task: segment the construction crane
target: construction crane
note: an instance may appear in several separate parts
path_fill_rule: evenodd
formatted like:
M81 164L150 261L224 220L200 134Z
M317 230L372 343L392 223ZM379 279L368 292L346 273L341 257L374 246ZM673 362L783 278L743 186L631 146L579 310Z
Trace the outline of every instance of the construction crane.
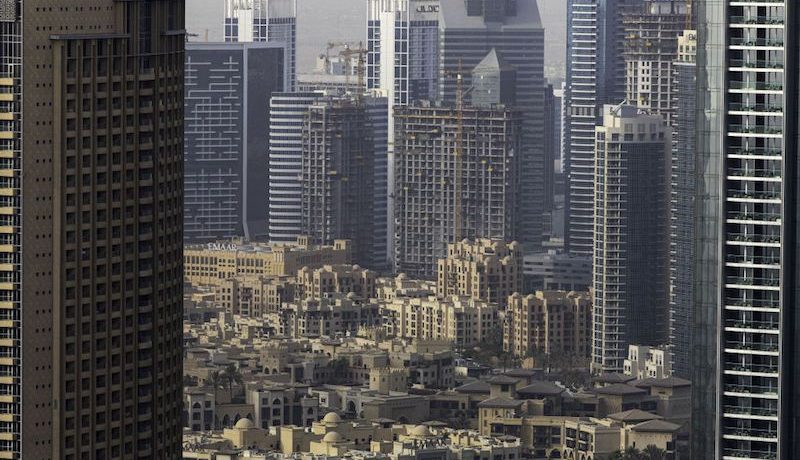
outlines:
M342 48L338 55L344 59L345 65L346 86L349 87L350 83L350 77L352 66L353 56L356 56L356 64L357 82L355 98L358 105L362 104L362 97L365 90L364 80L365 72L365 57L368 51L367 49L363 47L363 43L359 42L357 48L353 48L350 43L328 42L326 50L326 60L328 60L331 50L338 47Z
M463 180L462 176L463 170L463 145L464 123L463 115L464 109L464 100L465 96L472 88L465 89L464 84L462 65L460 58L455 72L449 71L444 72L445 77L456 77L456 99L455 103L456 119L456 128L453 153L454 152L455 177L453 182L454 186L454 242L460 241L463 237L463 213L462 192Z

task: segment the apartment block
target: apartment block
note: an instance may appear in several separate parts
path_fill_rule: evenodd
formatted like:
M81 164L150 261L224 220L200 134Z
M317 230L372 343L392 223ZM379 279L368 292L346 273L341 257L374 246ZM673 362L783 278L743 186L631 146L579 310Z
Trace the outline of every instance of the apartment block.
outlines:
M368 267L379 263L374 254L374 226L383 222L377 222L373 214L375 207L375 177L374 170L375 156L374 131L361 97L348 98L327 98L310 105L303 123L301 173L302 192L301 207L301 230L315 244L332 244L334 239L348 239L352 241L353 261Z
M673 358L672 369L678 377L687 378L691 376L691 346L690 341L694 303L695 249L696 200L697 184L696 169L697 154L696 117L697 101L697 67L696 63L697 31L687 30L678 39L678 58L673 65L673 89L675 111L672 121L674 137L672 156L670 214L670 325L669 342Z
M661 114L670 125L675 112L673 76L673 64L678 54L678 38L687 26L688 15L686 3L672 0L648 0L643 3L641 10L627 13L623 18L622 22L626 32L626 38L623 53L626 69L625 92L627 101L654 114Z
M377 274L373 271L364 269L357 265L325 265L318 268L302 267L297 273L295 280L295 294L297 299L305 299L320 298L327 294L353 294L359 298L364 300L376 297Z
M521 141L514 153L518 159L519 181L518 189L520 198L517 204L515 238L521 243L534 249L541 246L544 225L542 217L546 207L547 173L544 134L544 26L541 22L537 2L512 0L439 0L439 79L438 98L446 103L456 103L460 78L462 91L476 85L475 73L470 71L494 53L501 64L514 68L515 86L513 107L519 110ZM451 241L477 236L499 238L496 234L461 235ZM475 91L465 97L465 103L476 106ZM399 147L401 142L398 131L394 144ZM473 128L465 125L464 132L469 133ZM499 178L494 178L493 183L504 182ZM443 202L442 206L453 206ZM465 121L471 115L464 115Z
M691 364L694 378L692 455L708 458L773 458L784 460L800 457L800 427L797 423L800 375L797 371L798 325L795 312L798 301L798 217L797 194L798 85L797 32L800 25L795 2L787 0L763 5L726 0L718 2L703 2L698 5L697 101L698 129L697 148L695 289L692 316ZM728 52L716 52L725 46Z
M294 300L295 294L294 278L289 276L270 276L244 275L242 276L235 276L219 281L214 287L214 301L226 311L236 315L255 317L262 317L267 314L279 311L284 303Z
M328 264L348 264L351 258L350 243L346 240L336 240L332 246L309 245L307 239L301 237L295 245L238 242L212 243L201 245L186 246L184 250L184 279L192 284L216 286L233 277L246 275L253 276L295 276L298 270L304 266L319 267Z
M394 256L395 270L416 278L436 278L437 260L447 256L447 244L466 238L488 238L512 241L516 238L519 198L519 154L521 139L521 120L517 111L499 106L488 108L462 108L421 103L395 109L395 170L394 209L395 215Z
M400 298L381 303L384 326L388 336L395 337L419 339L445 340L453 343L458 347L469 347L474 346L496 335L499 330L498 313L499 309L497 305L465 297L453 296L443 298L431 297Z
M378 304L367 300L363 301L353 295L330 294L323 297L298 300L284 305L281 311L272 316L276 319L272 322L281 336L297 338L304 337L334 337L351 335L355 336L361 327L373 327L381 324L382 318Z
M526 296L515 294L509 297L503 328L503 349L517 356L528 356L534 353L542 353L550 355L567 355L588 359L591 354L592 324L592 301L588 293L557 291L539 291Z
M632 376L640 380L650 378L661 379L666 378L672 375L672 360L669 348L665 346L657 347L652 347L636 345L629 345L628 351L628 355L624 363L623 374Z
M184 2L177 0L120 3L110 1L68 2L34 1L4 3L0 9L0 34L3 51L0 60L0 324L1 457L12 459L141 458L177 458L181 448L182 241Z
M593 274L594 328L592 369L597 372L622 372L628 344L655 345L666 344L668 335L669 266L669 194L671 131L661 115L654 115L625 104L605 107L604 125L596 127L595 184L595 220Z
M510 295L522 290L522 253L520 245L516 242L508 243L499 240L477 239L473 241L467 240L448 245L448 253L446 258L438 259L437 296L466 296L477 300L504 305Z

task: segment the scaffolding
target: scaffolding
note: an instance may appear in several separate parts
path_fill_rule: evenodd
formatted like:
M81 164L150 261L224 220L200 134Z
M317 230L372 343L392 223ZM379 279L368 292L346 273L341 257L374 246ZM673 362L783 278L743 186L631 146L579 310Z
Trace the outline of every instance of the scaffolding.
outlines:
M466 238L490 238L513 241L518 206L519 158L521 119L519 112L502 106L484 108L420 105L395 108L395 269L411 276L430 278L434 276L438 259L446 256L448 244Z

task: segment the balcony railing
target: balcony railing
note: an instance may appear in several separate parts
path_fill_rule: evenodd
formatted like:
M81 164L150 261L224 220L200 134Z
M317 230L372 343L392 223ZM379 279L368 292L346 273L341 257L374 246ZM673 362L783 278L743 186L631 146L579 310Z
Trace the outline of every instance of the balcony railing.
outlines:
M757 416L773 417L777 416L777 408L762 408L742 406L726 405L724 407L724 413L735 414L743 414Z
M729 341L725 343L725 348L731 349L751 351L778 352L780 346L776 343L752 342L745 342Z

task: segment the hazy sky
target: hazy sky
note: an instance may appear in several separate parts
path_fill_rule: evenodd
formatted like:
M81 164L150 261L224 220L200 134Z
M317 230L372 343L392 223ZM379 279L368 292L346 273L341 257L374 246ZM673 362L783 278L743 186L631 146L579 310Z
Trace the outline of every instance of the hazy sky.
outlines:
M328 41L344 41L357 42L364 39L366 24L366 0L298 0L298 70L302 72L313 68L316 55L323 52ZM543 22L546 26L546 65L545 74L549 77L562 77L565 49L566 0L537 0ZM199 36L191 40L222 41L223 0L186 0L187 18L187 30Z

